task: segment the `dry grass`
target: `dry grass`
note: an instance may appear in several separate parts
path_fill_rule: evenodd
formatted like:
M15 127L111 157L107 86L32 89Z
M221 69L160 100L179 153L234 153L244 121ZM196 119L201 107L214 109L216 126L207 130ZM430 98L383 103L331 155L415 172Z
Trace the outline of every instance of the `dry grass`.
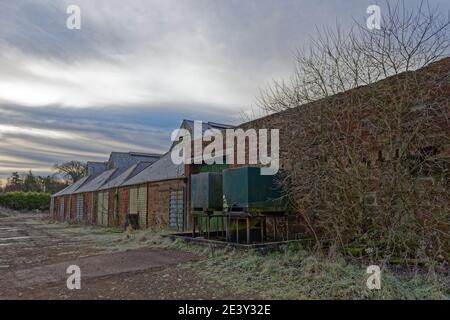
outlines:
M445 278L440 277L433 273L411 273L403 274L385 269L382 273L382 285L381 290L369 290L366 286L367 277L366 266L350 262L338 257L332 258L319 254L312 253L297 247L292 247L282 252L273 252L263 255L257 252L247 252L220 250L214 250L189 246L177 241L170 246L182 250L193 250L205 256L204 260L179 267L195 270L201 277L210 279L218 283L231 286L239 294L265 299L445 299L450 297L450 292L445 283Z

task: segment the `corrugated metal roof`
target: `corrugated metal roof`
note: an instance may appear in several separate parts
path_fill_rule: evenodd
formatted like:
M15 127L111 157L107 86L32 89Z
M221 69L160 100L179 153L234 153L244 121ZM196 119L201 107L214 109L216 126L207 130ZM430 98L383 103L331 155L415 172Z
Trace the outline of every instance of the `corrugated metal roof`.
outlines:
M132 166L127 170L116 177L111 177L110 181L103 185L99 190L104 190L112 188L118 187L124 183L127 180L132 178L141 172L152 164L153 163L145 161L141 161L136 164Z
M107 182L108 182L111 177L117 169L113 169L106 171L101 174L93 179L91 180L83 186L74 192L71 193L78 193L91 192L96 191Z
M90 176L86 176L82 178L78 180L78 181L62 190L57 193L54 194L53 197L58 196L66 195L74 193L75 191L81 187L88 181L89 177Z
M148 182L166 180L179 178L183 178L185 175L184 168L184 164L177 165L173 163L170 152L167 152L163 157L145 169L140 173L123 183L122 186L126 186L139 184Z

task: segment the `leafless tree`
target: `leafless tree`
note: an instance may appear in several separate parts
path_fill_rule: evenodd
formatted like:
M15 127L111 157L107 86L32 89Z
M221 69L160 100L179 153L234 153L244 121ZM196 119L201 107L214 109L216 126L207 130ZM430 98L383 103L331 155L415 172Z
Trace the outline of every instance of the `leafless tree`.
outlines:
M378 81L384 78L404 72L417 69L448 55L450 44L450 15L440 11L438 7L431 8L427 2L422 2L417 8L409 8L405 1L397 1L393 5L391 1L387 1L382 14L381 29L371 29L355 20L351 31L345 32L338 26L333 29L318 30L316 37L312 38L307 48L298 50L296 56L296 70L291 80L274 82L269 88L263 90L256 103L263 114L272 113L299 106L341 92Z
M60 174L61 174L66 178L72 181L72 183L76 182L77 181L81 178L86 175L86 169L87 171L86 165L85 163L78 161L70 161L60 164L56 164L54 165L54 169Z
M298 50L297 65L293 79L287 82L278 82L263 92L257 104L265 114L284 111L270 119L270 125L282 129L281 158L287 171L285 188L303 222L308 234L314 237L319 246L334 247L340 251L388 261L399 259L403 261L450 261L450 215L449 211L450 133L449 63L429 65L447 56L450 43L449 27L450 17L423 3L415 9L408 9L405 2L387 3L380 30L370 30L356 22L352 30L346 33L339 29L322 31L308 50ZM418 73L406 72L429 66ZM258 125L256 120L247 126Z

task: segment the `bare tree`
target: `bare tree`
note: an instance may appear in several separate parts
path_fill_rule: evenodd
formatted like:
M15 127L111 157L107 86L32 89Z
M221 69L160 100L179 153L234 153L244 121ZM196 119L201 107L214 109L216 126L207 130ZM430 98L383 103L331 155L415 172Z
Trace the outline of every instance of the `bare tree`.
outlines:
M387 2L380 30L370 30L356 23L351 31L345 34L341 29L323 31L313 42L309 50L298 50L297 65L294 78L287 82L278 82L263 92L257 103L264 113L285 112L272 118L270 124L283 130L287 127L286 119L296 125L288 133L285 129L281 141L281 159L287 171L285 188L303 222L308 234L315 238L318 246L334 247L340 251L388 261L395 259L410 260L450 261L449 175L450 133L449 61L430 65L448 54L450 37L449 32L450 18L424 3L414 9L407 9L405 2L397 2L394 6ZM417 73L408 72L428 65L430 66Z
M59 174L61 174L67 179L71 180L73 183L77 181L81 178L86 175L87 168L85 163L78 161L70 161L60 164L56 164L54 165L55 171L56 169Z
M298 106L357 87L375 82L387 77L407 71L415 70L448 55L450 43L450 16L439 11L439 8L431 8L427 2L423 2L416 8L408 8L404 1L398 1L394 4L390 1L386 1L385 9L382 13L381 29L369 29L365 24L361 24L356 21L350 31L344 33L338 25L333 29L317 30L317 37L311 39L308 49L298 49L296 56L296 70L291 80L287 81L274 82L271 86L263 91L257 101L257 105L264 114L277 112Z

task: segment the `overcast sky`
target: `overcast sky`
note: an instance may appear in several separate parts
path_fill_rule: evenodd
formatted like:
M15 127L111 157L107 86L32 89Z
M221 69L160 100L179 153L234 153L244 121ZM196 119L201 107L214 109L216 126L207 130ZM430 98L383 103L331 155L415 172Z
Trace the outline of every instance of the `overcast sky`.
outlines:
M340 25L347 27L353 18L364 22L367 6L380 2L371 0L118 0L0 0L0 180L14 171L24 172L31 169L38 174L49 174L53 164L67 160L105 160L111 151L165 152L170 144L170 132L180 124L183 118L237 124L240 120L240 110L250 110L259 89L267 85L271 80L289 77L293 67L293 54L296 49L307 45L309 37L314 36L317 27ZM67 6L76 3L81 9L81 30L70 30L66 28ZM429 2L449 11L449 1L436 1ZM409 5L420 2L408 0Z

